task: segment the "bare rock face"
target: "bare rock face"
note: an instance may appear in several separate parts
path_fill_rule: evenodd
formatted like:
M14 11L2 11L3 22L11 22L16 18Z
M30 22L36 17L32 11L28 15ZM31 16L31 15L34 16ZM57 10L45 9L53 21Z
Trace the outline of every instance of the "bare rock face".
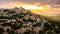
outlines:
M47 20L40 15L32 13L30 10L25 10L25 9L21 7L21 8L8 9L4 9L3 11L3 15L0 14L0 23L3 23L1 24L0 25L0 34L7 34L5 33L10 34L59 34L60 32L59 26L60 27L57 23L54 23L53 21L53 23ZM4 15L5 12L6 15ZM7 15L9 16L6 16Z

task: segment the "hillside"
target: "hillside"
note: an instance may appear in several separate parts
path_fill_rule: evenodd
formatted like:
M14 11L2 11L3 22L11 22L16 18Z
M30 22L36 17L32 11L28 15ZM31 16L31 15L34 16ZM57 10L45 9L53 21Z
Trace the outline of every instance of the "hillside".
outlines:
M54 20L55 20L55 21L60 23L60 16L51 16L50 18Z
M30 10L25 10L25 9L21 7L21 8L7 9L0 10L0 34L60 34L60 27L58 23L52 22L44 18L40 15L32 13Z

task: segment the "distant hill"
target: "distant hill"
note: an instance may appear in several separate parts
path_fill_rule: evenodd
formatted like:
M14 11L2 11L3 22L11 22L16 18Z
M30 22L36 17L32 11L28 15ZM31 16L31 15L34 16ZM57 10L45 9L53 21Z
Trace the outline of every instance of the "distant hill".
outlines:
M57 24L57 22L60 23L60 16L43 16L47 19L50 19L55 21Z
M60 16L52 16L51 18L54 20L59 21L60 23Z

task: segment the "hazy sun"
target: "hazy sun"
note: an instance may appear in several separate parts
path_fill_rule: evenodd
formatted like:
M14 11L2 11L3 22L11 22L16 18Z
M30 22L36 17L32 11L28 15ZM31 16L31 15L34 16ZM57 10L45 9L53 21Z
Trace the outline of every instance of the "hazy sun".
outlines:
M38 8L38 6L30 5L26 5L22 6L23 8L28 9L36 9L43 10L45 8L43 6L39 6Z

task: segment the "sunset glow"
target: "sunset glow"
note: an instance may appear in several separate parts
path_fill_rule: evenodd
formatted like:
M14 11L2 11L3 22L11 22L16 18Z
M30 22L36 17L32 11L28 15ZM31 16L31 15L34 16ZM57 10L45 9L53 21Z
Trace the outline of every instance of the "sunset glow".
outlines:
M28 9L34 9L43 10L45 8L43 6L39 6L38 8L38 6L30 5L26 5L22 6L23 8Z
M5 0L0 1L0 5L1 7L0 8L9 8L10 9L10 8L18 7L18 8L23 7L24 9L26 9L26 10L31 10L32 12L37 13L37 14L48 15L50 16L50 15L56 15L56 14L60 14L60 4L58 3L59 2L59 0L53 0L53 1L51 0L42 1L43 0L39 1L39 0L16 0L16 1L15 0L7 0L6 2ZM8 2L9 1L9 2Z

